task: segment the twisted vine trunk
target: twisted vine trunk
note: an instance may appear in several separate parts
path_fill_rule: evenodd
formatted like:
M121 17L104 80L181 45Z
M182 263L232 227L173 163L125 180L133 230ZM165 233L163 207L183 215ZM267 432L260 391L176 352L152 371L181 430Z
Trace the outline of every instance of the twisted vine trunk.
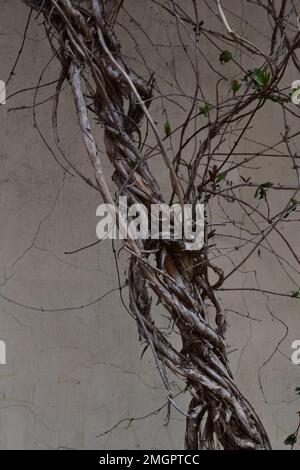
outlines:
M224 338L226 330L225 312L215 290L222 284L222 271L208 261L208 254L206 248L196 252L186 251L183 243L167 240L145 240L135 241L128 239L124 245L131 255L129 271L130 308L137 321L140 333L152 349L158 367L172 401L172 395L166 372L166 368L184 380L192 397L186 419L185 448L190 449L214 448L219 445L225 449L270 449L269 441L259 417L235 384L229 367ZM115 170L114 181L122 195L126 195L130 204L141 203L150 209L150 205L164 202L158 186L134 137L143 119L147 119L157 140L157 145L166 164L174 192L182 202L184 198L175 170L170 162L148 110L152 95L152 84L141 79L124 61L120 47L111 26L122 2L93 0L84 9L80 2L73 0L24 0L26 4L43 14L50 42L61 63L61 75L57 89L57 95L53 121L56 135L56 112L59 92L66 79L71 84L82 133L88 155L94 168L96 183L84 179L99 190L106 202L113 202L102 171L101 158L90 126L88 109L94 113L105 130L105 142L107 154ZM151 315L151 301L148 293L149 287L158 296L181 336L181 349L177 350L168 337L159 329ZM88 82L88 91L94 102L88 108L87 99L83 91L83 81ZM219 279L215 285L210 285L208 271L212 269ZM215 319L207 312L206 301L211 303L215 311ZM207 241L210 236L206 228L205 237ZM72 162L68 161L72 168L77 171ZM48 33L55 33L55 39Z

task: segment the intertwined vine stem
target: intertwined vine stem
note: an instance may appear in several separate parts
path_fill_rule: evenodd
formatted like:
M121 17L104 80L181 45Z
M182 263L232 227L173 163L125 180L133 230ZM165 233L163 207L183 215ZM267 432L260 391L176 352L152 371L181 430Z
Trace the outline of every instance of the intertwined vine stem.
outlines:
M100 192L105 202L115 204L102 169L102 157L97 146L90 115L93 113L104 130L106 153L114 169L113 179L121 195L126 195L130 204L141 203L150 209L151 204L166 202L147 163L147 154L136 138L142 122L146 122L155 139L154 149L159 153L170 176L170 186L179 203L196 202L201 199L207 202L215 194L223 195L215 181L225 164L211 170L211 156L201 172L200 185L196 180L203 157L210 149L214 138L227 130L229 125L242 117L247 119L242 135L250 124L253 117L270 96L274 100L274 93L279 93L278 84L290 58L298 68L295 51L299 43L299 33L290 38L285 34L282 8L280 17L272 7L273 2L267 2L270 15L276 17L271 52L267 55L251 42L236 34L230 26L220 2L213 2L223 28L222 36L251 54L255 54L264 61L261 71L268 70L270 74L264 86L258 83L254 93L251 78L246 82L243 96L235 101L228 111L218 111L199 150L187 168L188 176L186 184L179 176L182 168L181 149L172 160L150 112L152 99L155 92L154 77L140 78L125 58L113 28L114 23L123 2L119 0L102 1L48 0L24 0L26 4L43 16L46 30L51 46L61 65L61 75L57 86L53 118L53 126L60 151L70 167ZM208 245L214 234L206 223L204 248L196 252L186 251L183 243L169 240L125 240L124 245L131 257L128 278L130 297L130 309L138 324L140 333L152 350L159 370L167 390L170 402L174 404L171 387L167 374L168 370L183 379L192 398L186 416L185 446L189 449L214 448L219 445L225 449L270 449L270 444L262 423L253 408L235 384L228 362L225 339L226 329L226 315L218 293L224 281L224 272L210 260ZM94 169L95 182L82 175L64 153L58 137L56 112L60 91L66 81L70 83L86 150ZM163 304L181 340L179 348L157 324L151 313L151 301L149 290L153 291ZM194 28L196 35L201 33L202 23L198 20L193 23L176 2L154 2L176 19ZM255 243L252 252L263 242L270 231L276 231L280 218L271 221L259 242ZM211 111L207 105L200 113L207 114ZM192 118L196 100L187 119ZM281 32L283 40L278 41L277 36ZM259 191L266 191L266 187L258 187ZM212 274L218 279L211 282ZM235 195L231 192L230 196L234 201Z

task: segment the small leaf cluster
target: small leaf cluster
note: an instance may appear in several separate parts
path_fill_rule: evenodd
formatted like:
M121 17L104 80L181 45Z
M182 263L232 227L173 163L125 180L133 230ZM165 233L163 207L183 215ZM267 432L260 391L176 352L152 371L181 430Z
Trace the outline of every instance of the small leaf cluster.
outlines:
M273 183L269 181L266 182L259 185L255 192L254 197L260 200L265 199L266 199L268 189L270 189L273 185Z

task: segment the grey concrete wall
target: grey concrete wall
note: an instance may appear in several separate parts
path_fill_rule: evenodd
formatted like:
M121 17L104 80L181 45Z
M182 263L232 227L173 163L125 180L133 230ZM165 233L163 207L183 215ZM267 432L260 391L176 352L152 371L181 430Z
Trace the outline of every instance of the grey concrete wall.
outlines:
M139 343L136 326L122 305L118 291L108 292L118 287L114 259L109 241L69 257L63 253L95 241L96 213L99 197L81 181L68 175L64 176L34 128L31 109L8 110L13 107L32 105L33 93L28 91L1 107L0 151L0 336L7 344L7 365L0 367L0 449L48 449L65 448L88 449L141 448L173 449L182 447L185 419L172 409L170 423L165 427L166 409L155 415L147 416L165 403L165 392L150 353L139 359L143 348ZM259 413L270 435L274 448L283 448L283 440L297 425L296 412L299 406L293 389L300 385L299 368L290 364L291 341L300 338L299 309L295 301L275 299L268 304L274 314L288 322L290 332L279 348L287 357L277 352L266 365L261 374L265 392L265 399L258 384L258 370L274 350L286 329L266 310L266 298L256 295L239 295L227 294L223 296L226 307L260 319L256 321L229 313L230 330L228 341L233 352L230 357L237 381ZM19 49L28 12L19 0L0 0L0 79L6 79ZM28 32L28 39L8 93L36 85L39 75L49 60L49 48L42 28L33 21ZM67 152L86 172L92 172L86 162L69 93L66 89L60 121ZM261 259L255 258L246 268L257 269L260 276L272 290L291 291L289 283L280 276L273 260L266 256ZM262 118L262 123L252 132L259 137L269 135L273 140L280 127L272 109L268 108ZM37 119L46 139L53 145L50 121L51 104L47 103L37 109ZM140 0L129 0L130 7L144 22L159 43L162 34L155 21L145 17ZM287 170L281 164L268 161L264 170L267 177L278 181ZM58 78L56 65L52 61L42 82ZM181 80L190 80L184 61L178 67ZM162 186L167 182L157 161L153 165ZM103 436L98 436L112 428L124 418L139 418L130 422L125 421ZM293 233L292 238L295 248L299 249L299 233ZM203 66L203 81L209 83L209 71ZM156 64L160 73L167 73L168 65ZM50 95L47 89L39 94L38 101ZM126 266L125 257L121 263L122 273ZM173 110L172 119L176 119L177 111ZM111 170L106 166L108 176Z

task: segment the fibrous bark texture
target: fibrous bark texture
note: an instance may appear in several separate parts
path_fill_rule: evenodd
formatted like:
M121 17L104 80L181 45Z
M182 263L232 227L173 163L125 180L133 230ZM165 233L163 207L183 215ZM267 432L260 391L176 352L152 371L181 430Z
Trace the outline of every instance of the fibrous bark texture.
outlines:
M207 245L200 250L192 252L185 249L184 243L172 240L142 240L136 241L128 239L124 244L131 257L129 271L130 309L137 322L140 333L152 350L160 373L168 390L170 402L174 403L167 375L167 370L179 377L186 383L186 389L191 395L190 407L186 412L186 428L185 445L187 449L217 448L234 449L270 449L269 439L257 414L234 382L228 361L225 342L226 324L225 312L215 291L223 282L223 272L208 260ZM135 139L143 119L147 123L156 140L156 146L170 176L170 185L179 202L195 202L191 197L191 186L184 192L179 181L175 167L169 158L150 113L153 86L151 77L147 80L140 78L123 58L121 47L113 31L112 26L122 2L94 0L83 2L72 0L24 0L27 5L43 15L50 43L61 64L61 75L57 88L57 97L65 81L71 85L80 125L87 152L94 169L96 183L86 180L99 190L105 202L114 203L103 173L101 158L90 122L91 111L96 116L99 123L104 129L106 153L114 169L114 181L121 195L126 195L130 204L141 203L150 209L150 205L164 202L162 194L148 166L143 151ZM161 302L180 336L180 347L176 346L157 324L151 314L150 289L154 292ZM209 270L219 279L212 285L210 281ZM214 317L207 309L207 301L214 308ZM211 235L206 227L205 232L206 243ZM53 124L55 129L56 119L54 110Z

